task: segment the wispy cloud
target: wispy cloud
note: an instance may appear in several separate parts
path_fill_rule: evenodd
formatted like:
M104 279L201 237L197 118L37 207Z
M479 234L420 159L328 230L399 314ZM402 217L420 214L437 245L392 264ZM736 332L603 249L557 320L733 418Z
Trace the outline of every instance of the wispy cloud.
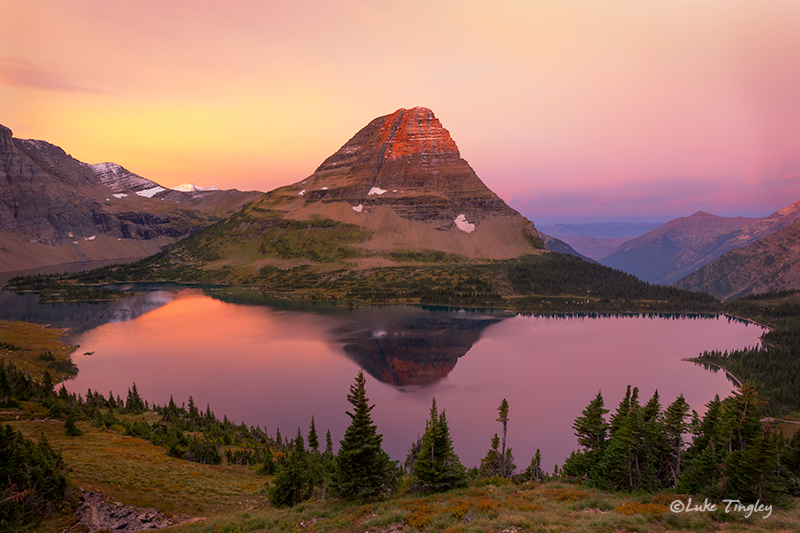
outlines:
M0 57L0 85L30 89L65 92L82 92L96 94L110 94L106 92L73 83L60 73L46 70L25 59L9 57Z

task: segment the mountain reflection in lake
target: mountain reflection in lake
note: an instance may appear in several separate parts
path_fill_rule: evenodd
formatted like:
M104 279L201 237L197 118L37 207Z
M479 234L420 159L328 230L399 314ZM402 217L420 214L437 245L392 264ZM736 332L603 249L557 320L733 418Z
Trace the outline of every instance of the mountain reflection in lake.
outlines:
M504 397L510 402L508 438L519 468L524 468L538 447L548 470L577 447L571 426L575 418L601 389L608 408L615 410L628 384L639 386L643 403L658 389L664 406L683 393L692 407L699 410L716 394L727 395L732 387L723 374L709 373L680 358L697 356L702 350L724 350L757 345L762 328L724 319L666 319L639 317L580 318L525 317L399 307L311 311L286 310L262 305L237 305L187 290L168 296L168 302L131 320L106 323L79 335L74 340L81 345L74 358L81 373L66 385L69 391L85 393L88 388L123 396L134 381L144 399L164 405L172 394L179 405L193 395L195 402L235 421L265 427L273 436L278 427L284 436L293 436L298 426L306 433L312 414L321 433L330 427L336 448L349 421L346 395L360 366L367 371L367 394L375 407L372 412L387 450L394 459L403 459L411 442L424 430L432 395L446 411L456 451L466 465L476 466L489 447L492 435L500 430L496 409Z

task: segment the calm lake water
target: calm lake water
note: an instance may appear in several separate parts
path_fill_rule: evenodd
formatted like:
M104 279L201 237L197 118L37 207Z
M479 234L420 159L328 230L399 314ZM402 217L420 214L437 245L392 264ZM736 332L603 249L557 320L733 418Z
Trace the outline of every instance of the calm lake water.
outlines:
M0 318L23 318L72 328L73 342L81 345L73 357L81 372L66 384L68 390L84 394L88 388L124 396L134 381L144 399L164 405L172 395L178 404L192 396L201 409L209 404L217 416L265 428L273 435L278 427L284 436L293 437L299 425L305 436L312 414L322 437L330 427L336 448L349 421L346 395L360 367L367 373L367 395L375 405L372 414L392 458L403 460L411 442L423 431L433 395L446 411L456 452L466 466L476 466L489 447L492 435L501 431L496 409L504 397L510 404L508 440L519 468L523 470L538 447L548 471L577 447L571 423L601 389L608 409L615 409L629 384L640 387L642 404L658 389L665 407L682 392L692 407L700 411L715 394L726 395L733 389L723 372L715 374L682 359L713 349L727 350L758 345L762 328L721 318L587 317L551 318L403 307L368 308L352 310L284 303L277 306L224 303L224 291L183 290L151 292L109 304L73 306L39 306L28 296L2 295Z

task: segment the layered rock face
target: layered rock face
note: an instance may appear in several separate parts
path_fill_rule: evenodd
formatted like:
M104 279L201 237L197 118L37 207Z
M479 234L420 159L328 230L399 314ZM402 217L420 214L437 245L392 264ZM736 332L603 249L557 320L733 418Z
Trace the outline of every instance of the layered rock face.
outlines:
M416 107L408 110L402 108L390 115L373 120L333 155L323 162L313 175L302 183L310 186L306 193L309 200L318 199L329 202L335 199L357 200L364 206L391 205L401 217L419 220L441 219L451 221L463 213L468 221L475 217L490 214L512 215L517 214L484 185L467 162L460 157L458 148L448 132L429 109Z
M429 109L416 107L412 109L402 109L372 121L319 166L311 176L295 184L274 190L257 204L251 214L261 211L278 212L287 219L304 220L317 216L359 226L365 229L370 237L360 246L374 252L432 250L476 258L508 258L541 251L544 246L534 226L484 185L460 153L449 133Z
M14 139L10 129L0 126L0 271L18 270L90 259L107 259L139 257L155 253L165 244L200 228L229 213L261 195L257 193L222 192L225 197L212 202L188 193L169 191L114 164L88 165L71 157L60 148L44 141ZM161 197L153 196L163 190Z

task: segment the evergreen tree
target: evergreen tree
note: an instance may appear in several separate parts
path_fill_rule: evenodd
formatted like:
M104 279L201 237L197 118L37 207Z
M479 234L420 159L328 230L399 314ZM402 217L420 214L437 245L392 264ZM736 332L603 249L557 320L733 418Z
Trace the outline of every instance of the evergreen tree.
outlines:
M328 457L332 458L333 456L333 447L331 434L329 429L328 428L326 435L326 445L324 453L325 456Z
M721 420L722 402L717 394L714 399L706 405L706 413L700 422L693 416L693 441L685 455L685 468L678 481L679 488L683 492L695 494L702 494L712 497L724 496L719 491L720 482L722 475L722 465L727 451L721 438L720 424Z
M584 449L582 452L573 452L563 466L569 475L581 478L587 477L600 461L607 443L609 429L609 425L604 416L610 411L604 408L604 401L600 390L597 395L582 412L573 425L578 442Z
M667 486L678 489L678 480L683 471L685 447L684 435L688 433L690 426L688 420L690 407L681 393L674 402L668 406L664 413L663 423L664 451L661 461L661 467Z
M81 436L83 433L77 426L75 422L74 416L71 415L66 418L65 424L65 432L66 436L74 437L75 436Z
M381 447L382 437L372 422L370 411L375 407L369 405L366 395L364 373L360 371L347 397L354 410L347 413L351 421L340 444L340 448L335 460L330 483L331 487L338 496L345 499L365 500L377 497L397 486L399 473L397 465Z
M289 447L285 456L280 462L272 484L269 489L269 499L272 504L279 507L293 506L309 498L313 489L313 480L309 468L308 454L305 449L303 435L298 427L296 438Z
M596 479L601 487L613 490L641 488L641 474L638 462L638 450L642 417L641 408L638 402L638 388L628 387L626 393L611 421L611 437L609 443L597 468Z
M539 449L537 449L534 456L532 457L530 465L527 468L522 475L522 479L526 481L541 482L544 480L545 476L544 472L541 466L541 453Z
M315 426L314 416L312 415L308 436L308 443L309 449L313 451L315 454L319 454L319 442Z
M51 375L48 370L45 370L43 376L42 385L42 389L45 397L54 395L54 389L53 391L54 386Z
M460 462L453 449L445 414L444 410L439 414L434 396L430 413L430 418L427 422L425 432L422 438L421 447L414 461L412 472L415 489L420 492L442 492L454 488L466 486L468 482L465 468Z
M491 447L484 458L481 459L480 472L481 476L484 477L501 476L503 469L502 459L500 451L500 440L497 434L494 434L491 440Z
M141 398L135 383L133 383L132 387L128 391L127 401L125 405L125 410L129 412L137 414L141 414L144 410L144 403Z
M641 410L641 420L638 429L637 440L639 444L636 451L636 461L639 473L639 487L649 491L656 491L662 488L661 478L659 477L662 460L666 447L666 443L663 433L660 395L656 389L653 396Z
M263 475L273 475L276 470L276 466L274 461L273 452L267 445L264 452L264 461L259 469L256 473Z
M503 427L503 431L501 455L501 471L500 475L503 477L510 477L513 472L513 470L507 462L506 451L506 444L508 419L509 405L505 397L498 408L498 416L497 421L502 423Z

